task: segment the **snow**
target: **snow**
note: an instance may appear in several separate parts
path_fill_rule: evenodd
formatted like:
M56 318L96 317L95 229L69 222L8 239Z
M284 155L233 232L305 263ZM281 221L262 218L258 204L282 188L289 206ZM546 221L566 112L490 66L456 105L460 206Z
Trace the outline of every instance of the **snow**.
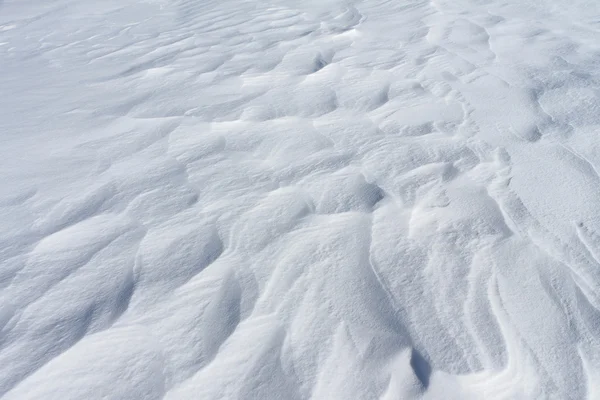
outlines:
M140 0L2 0L0 8L0 395L4 399L592 399L600 397L600 148L595 135L600 127L600 6L593 1L363 0Z

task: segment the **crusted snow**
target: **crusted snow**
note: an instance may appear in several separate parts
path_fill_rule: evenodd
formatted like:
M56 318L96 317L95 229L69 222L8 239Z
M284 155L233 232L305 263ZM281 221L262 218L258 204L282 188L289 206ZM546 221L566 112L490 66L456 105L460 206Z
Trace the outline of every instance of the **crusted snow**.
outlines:
M600 397L600 102L600 7L595 1L441 0L268 0L2 0L0 8L0 395L3 399L580 399Z

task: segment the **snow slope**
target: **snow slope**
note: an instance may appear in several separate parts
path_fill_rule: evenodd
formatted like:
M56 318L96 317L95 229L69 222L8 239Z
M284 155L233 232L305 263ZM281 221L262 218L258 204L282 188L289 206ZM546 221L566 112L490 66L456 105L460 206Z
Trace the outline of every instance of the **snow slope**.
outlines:
M440 0L266 0L1 0L0 9L0 397L6 399L600 399L600 140L600 7L596 1Z

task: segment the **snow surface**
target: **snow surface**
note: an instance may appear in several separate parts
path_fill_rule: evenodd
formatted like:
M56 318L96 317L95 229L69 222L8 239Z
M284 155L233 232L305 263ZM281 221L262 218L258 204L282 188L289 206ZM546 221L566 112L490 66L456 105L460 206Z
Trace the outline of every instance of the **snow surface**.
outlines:
M569 399L600 399L600 139L600 6L597 1L520 0L266 0L1 0L0 5L0 394L3 399Z

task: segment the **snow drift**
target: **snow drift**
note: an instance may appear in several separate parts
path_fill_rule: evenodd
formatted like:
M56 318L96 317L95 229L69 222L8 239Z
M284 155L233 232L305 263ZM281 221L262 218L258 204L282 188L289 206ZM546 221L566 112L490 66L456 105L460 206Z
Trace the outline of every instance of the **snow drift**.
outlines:
M600 125L599 8L595 2L438 0L428 1L155 0L135 1L4 0L0 5L0 227L0 396L7 399L591 399L600 397L600 143L595 137Z

